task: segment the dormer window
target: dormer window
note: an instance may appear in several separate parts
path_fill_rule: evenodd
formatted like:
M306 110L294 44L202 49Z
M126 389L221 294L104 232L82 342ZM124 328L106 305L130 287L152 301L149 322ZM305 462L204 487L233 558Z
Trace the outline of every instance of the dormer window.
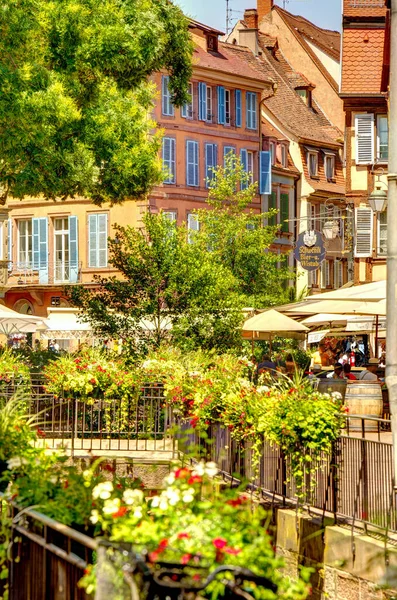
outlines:
M218 50L218 38L217 36L212 34L208 34L207 37L207 51L217 52Z
M318 175L318 152L314 151L309 151L307 155L307 159L309 175L311 177L317 177Z
M269 148L271 159L271 164L274 165L275 165L276 159L276 146L275 142L270 142L269 144Z
M312 104L312 93L311 88L307 87L304 87L300 88L296 88L296 93L300 96L307 106L311 108Z
M281 158L281 163L282 167L287 168L288 166L288 150L286 145L285 144L281 144L280 146Z
M326 154L325 157L325 173L327 180L333 180L335 176L335 156L330 154Z

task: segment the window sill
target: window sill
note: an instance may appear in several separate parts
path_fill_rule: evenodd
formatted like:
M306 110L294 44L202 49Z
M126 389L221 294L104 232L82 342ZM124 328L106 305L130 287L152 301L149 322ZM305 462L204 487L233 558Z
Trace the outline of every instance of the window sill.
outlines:
M327 178L327 182L330 183L336 183L336 179L333 177L331 178Z
M320 181L320 176L316 175L309 175L310 179L317 181Z

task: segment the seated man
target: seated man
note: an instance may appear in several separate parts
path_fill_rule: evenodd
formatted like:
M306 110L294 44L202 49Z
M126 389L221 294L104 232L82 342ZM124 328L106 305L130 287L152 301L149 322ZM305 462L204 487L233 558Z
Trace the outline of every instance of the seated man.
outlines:
M327 373L327 378L340 379L344 379L343 374L343 368L342 364L338 363L337 362L334 366L334 371L328 374Z
M351 372L351 368L350 364L347 363L343 365L344 377L349 380L357 380L357 377L352 373Z
M357 379L363 381L379 381L377 374L378 368L378 364L379 362L377 358L370 358L365 365L365 369L358 375Z

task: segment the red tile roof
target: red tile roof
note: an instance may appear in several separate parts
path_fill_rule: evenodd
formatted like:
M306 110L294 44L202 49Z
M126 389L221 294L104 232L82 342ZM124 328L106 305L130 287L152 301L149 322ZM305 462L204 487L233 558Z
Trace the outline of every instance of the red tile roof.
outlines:
M287 11L275 6L274 8L297 34L320 48L324 52L333 58L339 61L340 55L341 37L339 32L321 28L301 16L291 14Z
M380 94L382 91L382 78L385 50L385 29L381 27L375 28L345 28L343 34L342 75L341 94L357 93L368 94Z
M343 13L344 17L358 17L362 18L369 17L385 17L386 11L385 0L344 0L343 5Z
M208 52L199 46L195 46L193 57L193 64L205 68L211 69L216 71L225 72L243 77L261 81L264 83L269 83L269 80L264 73L258 73L258 71L251 67L250 60L252 56L252 52L248 48L219 42L218 52Z

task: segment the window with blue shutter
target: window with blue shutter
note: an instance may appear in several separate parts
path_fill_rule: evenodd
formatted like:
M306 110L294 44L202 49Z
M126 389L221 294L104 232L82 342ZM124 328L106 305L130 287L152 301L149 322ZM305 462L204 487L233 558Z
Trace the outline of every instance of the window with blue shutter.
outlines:
M241 149L240 152L240 158L242 167L245 173L248 173L248 154L246 149ZM247 188L248 186L248 179L243 179L241 182L240 186L242 190Z
M89 267L103 268L107 267L108 259L108 213L97 213L88 215L88 241Z
M48 219L45 217L41 218L32 218L33 242L33 268L39 272L39 283L48 283L49 276L48 269Z
M190 82L188 86L188 94L190 98L188 102L181 107L181 115L183 118L192 119L193 117L193 99L194 95L193 88L193 84Z
M242 94L241 90L237 89L235 91L235 123L236 127L241 127L242 125Z
M224 125L225 123L225 88L221 86L218 86L218 123Z
M76 283L78 280L79 271L78 250L78 220L77 216L68 216L69 228L69 281L72 283Z
M206 143L205 146L205 159L206 187L208 188L210 184L214 177L214 171L217 166L217 144Z
M224 158L224 167L226 167L226 157L230 155L236 155L236 151L235 147L231 146L224 146L223 156Z
M186 181L187 185L192 186L199 186L199 169L198 158L199 146L197 141L187 140L186 145Z
M162 114L166 116L174 116L174 106L173 106L170 92L169 87L169 76L162 76Z
M164 137L162 144L162 155L163 167L165 178L163 182L166 184L174 184L176 181L176 170L175 166L176 154L176 142L175 138Z
M272 167L271 162L271 155L270 151L260 151L259 154L259 190L260 194L270 194L272 185L272 175L271 171Z
M198 86L199 98L199 120L207 121L207 87L205 83L199 82Z
M257 93L247 92L246 95L246 125L247 129L257 129Z

